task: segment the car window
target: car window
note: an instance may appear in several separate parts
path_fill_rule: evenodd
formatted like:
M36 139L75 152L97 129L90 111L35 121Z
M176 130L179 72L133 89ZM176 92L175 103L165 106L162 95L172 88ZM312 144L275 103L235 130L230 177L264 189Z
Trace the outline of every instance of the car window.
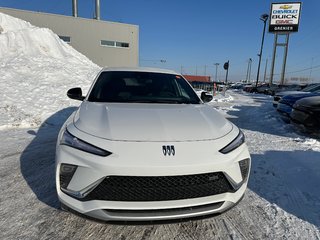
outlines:
M320 89L320 85L312 85L308 86L302 89L302 91L314 91L318 89Z
M314 86L314 87L308 90L311 92L318 92L320 89L320 85L316 85L318 86Z
M179 75L160 73L121 71L108 71L106 72L102 72L98 78L89 95L88 101L97 102L122 102L161 103L185 103L200 104L201 102L199 98L183 77Z

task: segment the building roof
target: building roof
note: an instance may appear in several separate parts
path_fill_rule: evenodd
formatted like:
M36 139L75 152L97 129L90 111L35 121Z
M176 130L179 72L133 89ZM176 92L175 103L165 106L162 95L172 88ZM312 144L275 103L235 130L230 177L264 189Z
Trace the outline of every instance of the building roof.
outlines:
M212 82L209 80L211 80L210 76L204 76L188 75L183 75L185 79L189 81L190 82L199 82L208 83Z

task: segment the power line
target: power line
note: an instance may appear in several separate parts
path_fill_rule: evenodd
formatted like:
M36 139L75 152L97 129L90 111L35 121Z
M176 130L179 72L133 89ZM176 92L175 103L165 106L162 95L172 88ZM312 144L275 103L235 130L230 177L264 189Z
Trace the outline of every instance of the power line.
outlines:
M289 72L285 72L288 74L292 73L296 73L306 71L308 70L320 68L320 65L315 65L317 66L310 67L303 69Z

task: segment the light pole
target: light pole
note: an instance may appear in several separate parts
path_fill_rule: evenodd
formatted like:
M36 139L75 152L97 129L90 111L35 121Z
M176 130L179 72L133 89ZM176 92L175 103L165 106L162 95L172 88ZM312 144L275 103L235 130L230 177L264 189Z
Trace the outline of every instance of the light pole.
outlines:
M246 78L246 83L250 82L251 74L251 70L252 58L249 58L248 63L247 71Z
M214 65L216 66L215 79L216 83L217 81L217 74L219 63L215 63Z
M266 61L264 75L264 84L266 81L266 75L268 63L268 59L267 57Z
M257 87L259 78L260 69L262 54L263 47L264 41L265 32L266 24L267 21L269 16L268 14L262 14L260 18L264 23L263 33L262 38L260 52L258 56L259 56L259 60L257 73L256 84L255 86Z

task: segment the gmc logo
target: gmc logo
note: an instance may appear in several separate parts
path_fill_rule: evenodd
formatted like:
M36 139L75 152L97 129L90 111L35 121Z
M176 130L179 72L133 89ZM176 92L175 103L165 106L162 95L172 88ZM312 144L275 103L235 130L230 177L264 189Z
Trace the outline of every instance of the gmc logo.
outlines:
M166 145L162 146L162 148L164 156L172 156L170 155L174 156L175 154L175 149L173 145Z

